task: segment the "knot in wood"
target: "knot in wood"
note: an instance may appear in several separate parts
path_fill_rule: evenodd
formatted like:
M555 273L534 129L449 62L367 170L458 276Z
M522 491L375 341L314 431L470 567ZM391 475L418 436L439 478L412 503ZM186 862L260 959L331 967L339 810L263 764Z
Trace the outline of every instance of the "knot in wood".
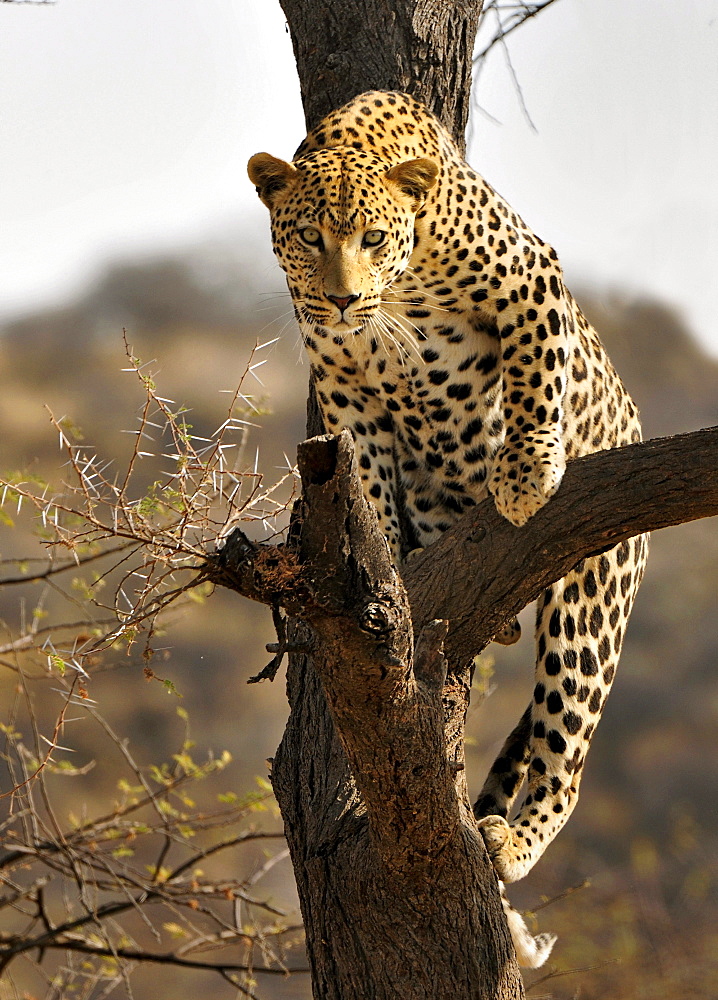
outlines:
M393 624L392 620L392 616L389 608L379 603L371 603L366 606L359 619L359 626L364 632L369 634L374 637L381 638L385 637L391 630Z
M351 67L351 60L347 52L332 52L327 57L325 61L325 65L328 70L337 76L340 76L348 73Z

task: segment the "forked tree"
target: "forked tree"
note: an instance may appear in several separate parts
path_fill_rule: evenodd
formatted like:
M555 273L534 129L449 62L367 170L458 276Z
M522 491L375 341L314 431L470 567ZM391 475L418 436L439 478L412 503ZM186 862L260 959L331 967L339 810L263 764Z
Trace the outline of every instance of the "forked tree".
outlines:
M279 638L268 676L287 652L290 719L273 763L272 780L284 819L300 896L315 997L343 1000L366 998L516 998L524 993L493 871L474 820L465 782L463 738L474 658L511 617L583 558L642 532L718 513L718 436L716 429L597 454L570 464L559 493L520 530L500 518L490 497L400 571L393 565L371 509L362 497L350 435L326 436L310 392L308 439L298 450L303 493L286 546L256 545L237 530L218 554L210 571L215 581L274 607ZM369 89L402 90L424 100L462 145L469 109L473 44L482 7L480 0L449 4L441 0L281 1L292 35L308 129L354 96Z
M506 1000L524 995L494 872L472 813L464 767L464 728L475 657L506 622L583 558L644 532L718 513L718 428L595 454L570 464L558 493L520 530L498 515L491 497L476 506L436 542L399 569L394 565L372 509L363 499L351 437L326 435L310 390L308 438L298 449L303 491L284 545L257 544L236 529L215 552L211 543L227 519L213 520L223 500L231 521L238 510L233 480L225 490L221 439L197 453L181 414L171 414L139 363L130 358L149 394L140 429L156 410L171 430L178 471L139 504L127 498L134 457L123 485L103 480L103 469L78 445L65 444L78 483L72 507L27 486L6 484L10 497L32 501L61 544L74 553L78 539L110 541L126 576L138 568L142 591L138 606L95 645L99 647L137 627L151 630L157 613L188 587L173 585L175 569L190 570L191 585L209 580L272 607L279 637L264 676L273 676L286 654L290 719L273 763L272 781L284 820L301 902L314 995L325 1000L445 1000ZM473 43L483 5L477 0L281 0L292 34L308 127L356 95L372 88L406 91L424 100L461 144L469 109ZM231 983L230 971L251 972L250 968L140 952L115 941L79 936L79 929L161 896L181 887L191 907L196 886L172 881L189 865L184 862L166 882L157 877L166 854L163 848L146 887L116 882L124 896L98 909L84 900L86 912L58 927L49 924L41 879L20 894L35 906L35 928L3 943L6 966L15 956L54 947L95 955L219 970ZM49 848L76 866L75 840L57 836ZM152 517L162 505L175 516L163 534ZM526 5L505 30L554 1ZM98 497L104 482L110 518L102 522ZM72 679L66 705L83 697ZM83 863L89 865L96 855L90 839ZM26 845L8 863L24 863ZM58 511L73 515L66 528ZM31 786L30 776L12 791ZM139 563L126 562L129 548ZM35 837L32 849L47 847Z

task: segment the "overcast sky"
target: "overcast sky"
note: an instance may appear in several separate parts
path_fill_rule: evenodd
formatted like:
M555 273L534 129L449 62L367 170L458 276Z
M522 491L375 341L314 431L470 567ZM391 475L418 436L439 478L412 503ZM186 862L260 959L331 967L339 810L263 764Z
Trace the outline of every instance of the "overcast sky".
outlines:
M265 213L245 175L247 157L262 148L289 158L304 132L290 42L277 0L59 0L51 6L0 4L0 317L63 299L79 289L110 259L187 245L216 233L230 236L239 256L261 260L260 276L270 267ZM534 127L526 119L502 54L496 53L480 81L470 132L469 159L543 238L556 245L570 281L655 296L680 308L693 331L718 355L718 322L715 318L718 254L718 0L562 0L511 37L510 54Z

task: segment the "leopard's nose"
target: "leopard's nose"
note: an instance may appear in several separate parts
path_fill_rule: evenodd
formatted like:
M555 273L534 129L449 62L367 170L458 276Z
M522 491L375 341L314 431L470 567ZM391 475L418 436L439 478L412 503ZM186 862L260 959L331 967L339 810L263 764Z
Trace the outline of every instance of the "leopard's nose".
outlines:
M337 306L341 313L342 313L354 302L360 298L359 294L350 295L341 297L327 294L326 297Z

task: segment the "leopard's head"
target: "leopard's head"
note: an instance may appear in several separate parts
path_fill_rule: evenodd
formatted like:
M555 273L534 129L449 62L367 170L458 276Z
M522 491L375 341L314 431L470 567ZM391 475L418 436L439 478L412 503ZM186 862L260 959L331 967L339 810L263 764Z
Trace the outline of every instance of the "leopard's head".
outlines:
M439 166L430 159L418 158L390 166L379 157L365 151L342 147L318 150L289 163L262 152L250 158L248 174L271 214L274 253L285 273L297 314L305 326L329 330L335 335L347 335L364 329L373 320L381 324L381 312L392 284L407 268L415 246L415 221L436 181Z

